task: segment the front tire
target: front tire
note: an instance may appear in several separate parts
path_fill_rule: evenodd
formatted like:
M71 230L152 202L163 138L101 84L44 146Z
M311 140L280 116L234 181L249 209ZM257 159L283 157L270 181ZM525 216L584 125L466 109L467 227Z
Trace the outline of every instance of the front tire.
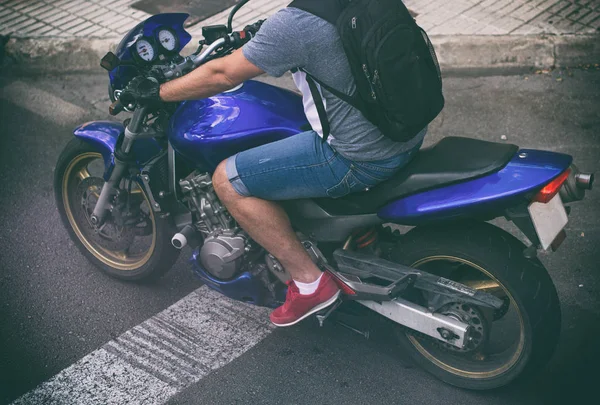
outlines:
M543 367L551 357L559 338L561 318L560 305L555 287L547 271L538 259L526 259L523 255L524 245L511 235L498 228L486 223L469 223L436 228L415 228L405 235L389 255L390 260L461 282L474 288L490 288L489 292L503 298L507 304L501 312L487 313L487 320L482 323L489 326L490 336L481 347L468 353L454 352L429 338L423 337L405 329L397 329L397 337L400 344L420 366L440 379L452 385L468 389L485 390L504 386L520 376L529 375ZM492 336L507 339L507 348L503 349L502 344L491 340ZM455 306L449 310L455 314L461 311L461 306ZM467 307L468 312L481 314L480 309ZM498 352L486 353L496 345ZM517 320L508 326L502 324L510 321ZM476 326L481 330L479 320Z
M136 183L132 183L132 189L127 191L134 202L126 201L130 205L137 205L141 224L125 226L110 225L116 230L110 235L103 235L95 230L89 221L89 213L93 206L84 206L86 201L98 194L104 183L102 177L104 166L102 155L88 143L76 138L69 142L59 157L54 174L54 188L56 204L63 223L67 229L72 240L82 253L97 267L112 277L132 281L149 281L157 279L170 269L177 259L180 252L171 245L170 240L175 232L170 217L162 218L155 214L150 207L149 199L143 188ZM107 224L111 221L112 214L108 214Z

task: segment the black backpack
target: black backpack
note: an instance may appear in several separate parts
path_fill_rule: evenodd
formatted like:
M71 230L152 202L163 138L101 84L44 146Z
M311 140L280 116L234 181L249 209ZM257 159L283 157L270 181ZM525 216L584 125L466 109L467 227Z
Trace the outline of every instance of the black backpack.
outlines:
M395 141L406 142L415 136L439 114L444 105L441 74L433 47L424 30L419 27L401 0L294 0L289 6L303 10L322 18L336 26L343 44L357 88L355 94L348 96L330 87L315 77L307 73L306 77L323 127L324 140L329 134L330 128L321 96L314 82L318 83L334 95L361 111L365 117L379 128L383 134Z

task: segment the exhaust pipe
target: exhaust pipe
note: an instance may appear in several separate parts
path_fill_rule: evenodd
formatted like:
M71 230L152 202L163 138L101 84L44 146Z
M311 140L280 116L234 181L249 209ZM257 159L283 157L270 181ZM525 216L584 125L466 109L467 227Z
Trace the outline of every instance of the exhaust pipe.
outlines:
M577 187L582 189L585 190L591 190L592 188L595 177L593 173L579 173L575 175L575 180Z
M181 231L175 234L172 238L171 242L173 246L177 249L181 249L187 245L189 240L194 236L195 232L194 228L190 225L186 225Z
M573 163L571 166L571 173L561 188L560 193L561 199L563 203L566 203L583 200L585 196L585 191L593 189L592 188L595 177L593 173L581 173Z

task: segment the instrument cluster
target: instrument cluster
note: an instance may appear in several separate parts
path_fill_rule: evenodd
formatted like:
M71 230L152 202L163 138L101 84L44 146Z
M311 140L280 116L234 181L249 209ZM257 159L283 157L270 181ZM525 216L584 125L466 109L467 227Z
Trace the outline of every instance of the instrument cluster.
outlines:
M135 59L141 63L152 63L162 56L170 57L177 53L179 43L179 39L172 29L164 27L159 27L151 37L143 36L137 39L132 50Z

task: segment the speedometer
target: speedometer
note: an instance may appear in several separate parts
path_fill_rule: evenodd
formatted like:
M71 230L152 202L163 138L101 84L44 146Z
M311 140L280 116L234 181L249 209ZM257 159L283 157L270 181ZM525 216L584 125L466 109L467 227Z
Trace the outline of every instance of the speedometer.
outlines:
M147 39L141 39L136 42L136 49L137 53L141 59L147 62L150 62L154 60L156 56L156 53L152 45Z
M158 33L158 39L161 46L166 50L170 52L174 51L176 49L178 41L176 35L171 31L167 29L161 29Z

